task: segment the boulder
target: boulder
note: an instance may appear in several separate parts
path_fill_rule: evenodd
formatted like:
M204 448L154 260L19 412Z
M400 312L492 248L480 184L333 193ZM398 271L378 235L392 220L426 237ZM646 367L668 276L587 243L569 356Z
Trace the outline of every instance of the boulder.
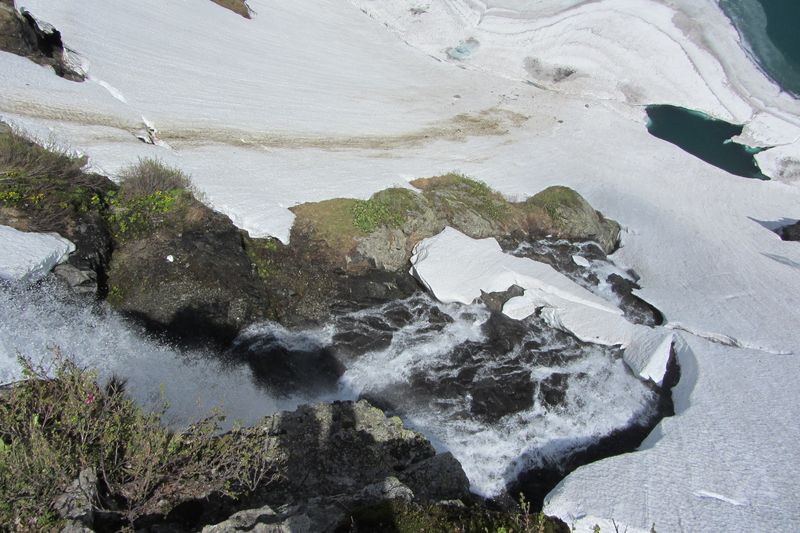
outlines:
M445 452L418 463L399 475L400 479L412 490L417 502L432 502L467 499L470 495L469 481L457 459L449 452Z
M354 510L387 501L424 502L465 498L469 496L469 483L458 461L449 453L437 455L430 442L421 435L405 428L399 418L389 418L380 410L362 400L357 402L334 402L330 404L305 405L292 412L279 413L265 418L259 426L265 433L264 443L278 469L277 481L269 484L243 503L253 508L236 512L223 521L203 528L204 533L218 533L240 531L269 532L324 532L336 530Z
M229 218L208 208L185 192L180 194L173 206L139 233L128 228L125 235L117 234L117 244L108 272L109 302L121 311L143 322L152 329L170 334L185 342L215 341L222 345L228 345L243 327L267 316L268 298L243 246L242 236Z
M592 207L585 199L572 189L561 186L552 186L536 194L525 202L527 208L534 214L538 208L544 210L546 216L539 215L533 218L534 222L530 232L535 234L537 226L548 233L557 238L584 241L588 240L597 242L606 254L610 254L615 250L618 243L620 227L618 223L606 218Z
M387 418L382 411L363 400L356 402L335 402L331 404L308 405L299 407L296 411L281 413L265 418L262 425L268 433L267 445L280 453L282 483L273 489L286 497L277 501L293 500L302 501L310 498L354 493L369 485L382 481L388 477L400 475L411 467L436 455L434 448L425 437L404 427L399 418Z
M92 468L88 468L81 471L78 477L70 486L67 491L55 500L54 507L57 513L68 522L67 531L81 531L92 527L94 520L94 505L98 498L98 492L97 485L98 481L96 471Z

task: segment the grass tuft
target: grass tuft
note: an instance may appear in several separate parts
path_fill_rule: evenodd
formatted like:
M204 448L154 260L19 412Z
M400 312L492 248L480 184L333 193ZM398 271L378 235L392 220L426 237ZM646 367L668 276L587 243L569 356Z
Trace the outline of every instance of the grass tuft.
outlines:
M141 159L135 164L123 170L120 174L120 196L125 200L151 196L158 192L165 192L177 190L192 191L191 181L188 176L179 169L168 166L158 159Z

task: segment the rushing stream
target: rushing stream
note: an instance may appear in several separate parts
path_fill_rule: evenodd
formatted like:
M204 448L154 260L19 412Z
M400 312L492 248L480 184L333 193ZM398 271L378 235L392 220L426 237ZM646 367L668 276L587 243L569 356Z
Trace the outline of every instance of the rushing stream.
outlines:
M634 377L624 363L619 349L583 343L566 333L552 329L535 316L519 323L476 303L468 306L439 304L421 291L410 298L367 309L339 314L325 328L293 332L271 322L247 328L224 357L203 351L183 352L152 339L102 305L88 305L49 281L29 289L0 288L0 382L18 377L14 360L17 353L39 360L56 346L85 366L97 368L104 379L115 373L128 379L129 390L140 403L153 404L163 384L175 424L195 419L215 406L222 406L230 420L257 421L261 416L306 402L365 397L428 437L438 449L451 451L464 467L475 492L489 497L499 494L524 471L556 465L608 435L633 426L651 427L659 415L660 397L656 388ZM607 260L596 246L559 241L532 243L514 250L516 254L554 263L570 277L623 307L633 321L652 324L660 320L656 312L628 293L636 280Z

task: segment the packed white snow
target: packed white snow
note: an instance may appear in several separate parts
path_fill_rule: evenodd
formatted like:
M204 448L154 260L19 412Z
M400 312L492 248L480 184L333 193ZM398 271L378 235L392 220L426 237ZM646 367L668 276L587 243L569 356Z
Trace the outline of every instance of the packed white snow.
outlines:
M49 272L53 267L66 259L69 254L75 250L75 244L55 234L47 234L27 232L22 232L7 226L0 225L0 249L2 253L0 257L0 280L25 283L35 281Z
M749 531L797 531L800 526L795 481L791 478L798 450L786 440L797 437L796 422L800 416L800 408L794 394L800 363L796 355L773 355L716 344L688 335L686 341L678 344L677 354L681 370L681 381L673 390L676 415L663 420L637 452L609 458L582 467L571 474L547 497L544 512L559 516L578 531L589 532L596 523L605 531L615 531L611 520L630 532L649 533L654 523L656 531L744 532Z
M736 32L713 0L543 0L445 0L423 4L406 0L302 1L250 0L256 15L249 21L207 2L20 0L34 15L55 25L94 82L72 83L23 58L0 52L0 116L42 137L51 137L88 154L94 167L111 173L143 156L158 157L189 172L208 202L253 234L288 238L292 204L341 196L366 197L377 190L423 176L458 170L484 181L509 196L523 198L556 183L576 188L598 210L624 225L623 243L613 260L634 268L641 277L638 296L657 307L692 347L691 367L679 385L693 389L687 400L703 404L659 425L646 450L601 462L575 473L551 499L547 509L563 517L587 515L646 530L654 523L694 531L795 530L800 499L793 487L800 471L792 457L800 456L800 427L784 423L794 401L790 384L800 340L794 324L800 323L800 246L780 240L771 228L800 219L799 103L770 82L750 60ZM677 104L747 125L739 141L758 146L779 145L756 156L764 172L777 179L766 183L729 175L646 133L643 104ZM740 473L737 460L763 475ZM159 144L141 143L155 128Z

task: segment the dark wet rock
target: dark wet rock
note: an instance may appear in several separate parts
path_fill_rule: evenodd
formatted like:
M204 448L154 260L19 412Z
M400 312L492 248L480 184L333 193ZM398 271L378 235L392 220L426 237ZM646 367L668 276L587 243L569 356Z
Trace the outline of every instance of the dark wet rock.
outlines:
M627 318L633 322L650 326L662 325L664 321L663 316L656 308L635 295L632 292L641 288L637 282L632 279L623 277L613 273L608 276L606 281L611 285L613 290L620 297L620 306Z
M412 490L416 501L421 502L433 502L447 500L457 500L468 498L470 494L469 487L469 481L460 464L450 452L444 452L417 464L398 475L400 479Z
M233 359L248 364L258 382L275 394L281 396L289 396L295 394L310 394L335 390L338 379L342 375L344 368L328 348L311 344L305 346L288 344L278 335L263 332L258 334L245 334L236 339L227 354Z
M564 373L554 373L543 380L539 382L538 398L542 405L550 409L556 408L564 404L566 398L569 375Z
M502 354L510 351L520 344L528 332L529 328L527 322L512 319L501 313L497 312L493 312L488 319L482 326L482 331L486 338L484 344L486 349L497 354Z
M268 489L269 493L263 495L264 503L281 502L290 499L298 501L341 494L353 494L370 485L383 482L387 477L401 477L415 466L434 457L436 453L430 443L421 435L405 428L399 418L387 418L382 411L362 400L358 402L340 402L301 407L290 413L280 413L266 418L262 425L269 432L265 446L271 446L280 457L282 480ZM434 485L431 490L451 494L448 488L453 484L451 479L443 479L441 487Z
M83 75L70 67L65 58L63 45L60 32L48 24L42 23L24 8L18 11L15 9L13 0L3 0L0 4L0 50L25 57L39 64L52 67L57 75L73 81L83 81Z
M508 253L548 264L578 284L619 306L629 321L650 326L663 324L664 318L657 309L634 294L640 287L636 273L630 270L626 272L618 268L594 242L572 242L565 240L542 239L537 241L526 241L519 243L505 241L501 244ZM578 264L575 258L581 258L589 262L589 266ZM610 287L610 295L608 290L603 290L604 285ZM601 273L604 280L597 276ZM611 274L605 274L611 269Z
M353 531L390 533L407 532L497 532L501 531L549 533L570 533L570 528L558 519L541 515L525 515L512 500L506 511L490 510L480 501L463 502L459 501L445 501L424 505L398 499L384 501L372 506L354 509L343 523L336 529L336 533L348 533Z
M798 222L781 228L780 233L781 238L786 241L800 241L800 222Z
M70 289L77 294L84 295L96 295L98 288L96 271L90 270L81 270L68 263L58 264L53 270L53 273L65 282Z
M268 316L268 300L263 286L255 273L243 246L241 234L228 217L209 209L185 193L178 200L178 205L148 231L119 239L108 273L109 302L130 316L142 321L153 330L167 333L186 343L212 341L228 345L243 327Z
M473 382L469 389L472 397L471 412L481 419L491 422L495 422L504 416L526 410L533 406L533 398L535 386L531 379L529 370L522 369L503 372L498 370L492 377Z
M479 302L484 304L489 310L496 312L500 312L507 301L515 297L524 295L524 289L517 285L513 285L507 289L508 290L487 293L482 290Z

